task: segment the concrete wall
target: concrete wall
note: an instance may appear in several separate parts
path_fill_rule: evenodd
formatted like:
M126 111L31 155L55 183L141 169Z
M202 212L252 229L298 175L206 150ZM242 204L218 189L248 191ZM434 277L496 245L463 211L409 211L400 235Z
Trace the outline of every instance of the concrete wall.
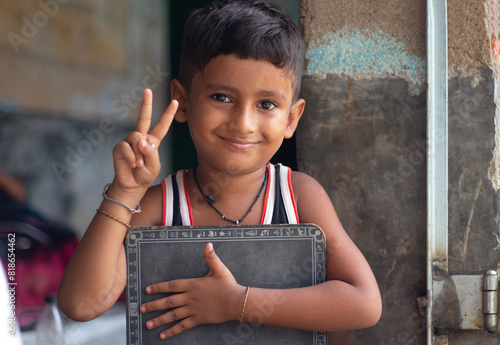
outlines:
M0 79L4 81L0 85L0 169L24 180L29 192L28 205L44 217L68 224L79 233L83 233L99 205L103 186L113 179L113 172L111 151L114 145L134 128L144 87L152 88L155 95L155 116L161 115L166 103L169 81L168 65L167 3L159 0L141 2L130 0L96 1L64 0L22 1L9 0L0 2ZM164 161L168 163L168 154L163 150Z
M297 133L298 168L311 174L321 182L331 197L344 227L368 259L378 279L384 303L384 312L379 324L367 330L335 333L330 336L330 344L425 344L425 309L416 301L426 293L426 1L340 1L301 0L300 12L301 22L308 47L308 63L303 82L303 96L308 104ZM499 46L495 44L499 9L496 1L466 1L453 0L448 2L449 57L449 229L450 233L449 258L450 272L454 274L482 274L488 269L497 269L500 250L496 178L500 177L495 146L495 121L497 109L496 83ZM449 333L450 344L497 344L499 338L480 331Z

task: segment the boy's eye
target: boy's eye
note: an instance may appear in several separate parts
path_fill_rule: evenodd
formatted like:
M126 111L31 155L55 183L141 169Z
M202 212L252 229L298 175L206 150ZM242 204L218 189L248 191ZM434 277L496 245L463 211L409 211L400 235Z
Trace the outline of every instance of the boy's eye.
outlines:
M227 96L223 94L216 94L212 96L212 98L219 102L227 103L230 102L230 98Z
M259 107L265 110L274 110L272 109L276 108L276 104L270 101L264 101L260 103L259 102Z

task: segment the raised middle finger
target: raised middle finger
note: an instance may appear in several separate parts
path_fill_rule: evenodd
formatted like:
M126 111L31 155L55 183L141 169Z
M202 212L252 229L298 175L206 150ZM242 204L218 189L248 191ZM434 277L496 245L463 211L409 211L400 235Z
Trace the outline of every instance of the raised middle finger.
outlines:
M178 108L178 100L172 100L168 107L162 115L158 122L151 131L150 135L154 137L160 141L164 138L168 131L170 127Z

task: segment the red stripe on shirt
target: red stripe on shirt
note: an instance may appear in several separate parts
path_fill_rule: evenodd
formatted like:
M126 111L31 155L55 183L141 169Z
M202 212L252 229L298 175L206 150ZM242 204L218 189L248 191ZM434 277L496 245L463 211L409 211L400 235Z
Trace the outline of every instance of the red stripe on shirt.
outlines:
M266 167L268 174L268 179L266 189L266 193L265 193L263 209L261 219L260 224L264 224L264 222L267 212L267 207L269 196L270 187L271 183L270 170L270 164L269 162L266 166Z
M287 178L290 195L293 205L297 223L300 223L299 219L298 212L295 199L291 181L291 174L292 170L290 169L289 168Z

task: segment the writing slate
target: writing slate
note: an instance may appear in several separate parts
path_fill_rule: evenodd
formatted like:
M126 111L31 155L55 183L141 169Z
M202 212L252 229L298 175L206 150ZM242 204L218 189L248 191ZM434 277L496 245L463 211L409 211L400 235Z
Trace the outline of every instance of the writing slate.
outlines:
M259 324L259 318L272 310L274 301L270 300L266 308L253 315L247 315L256 323L232 321L220 324L199 325L167 340L160 340L159 334L173 324L166 325L150 330L144 326L147 321L166 312L160 311L143 314L139 312L140 305L169 295L165 294L146 295L145 287L151 284L170 280L202 277L208 274L209 269L203 255L203 249L207 242L213 243L215 252L232 273L238 283L245 286L275 289L286 288L295 288L314 285L324 281L326 256L323 232L316 225L308 224L297 225L260 225L176 227L148 227L136 228L129 233L125 240L127 263L127 337L128 345L156 344L169 345L221 344L296 345L327 345L326 333L283 328Z

